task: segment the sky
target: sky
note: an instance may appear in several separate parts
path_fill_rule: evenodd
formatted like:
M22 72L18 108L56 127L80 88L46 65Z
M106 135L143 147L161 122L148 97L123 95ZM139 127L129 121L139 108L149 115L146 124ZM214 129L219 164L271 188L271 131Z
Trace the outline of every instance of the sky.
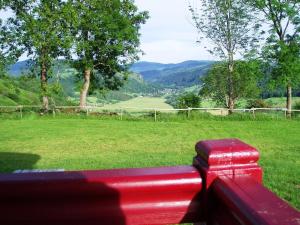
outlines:
M141 33L141 48L145 54L141 58L142 61L148 61L166 63L176 63L188 60L215 60L216 58L208 53L203 44L196 43L198 37L196 28L193 25L190 13L188 9L188 0L135 0L136 3L140 10L144 10L149 11L150 17L146 24L142 26Z
M141 29L141 48L144 53L140 58L140 61L146 61L164 63L176 63L188 60L217 60L214 56L210 55L204 47L205 43L200 44L196 42L198 37L196 28L193 25L190 13L188 9L188 0L134 0L140 11L144 11L145 10L149 12L150 18ZM8 16L9 12L0 11L0 17L4 18ZM26 60L26 55L23 55L20 60Z

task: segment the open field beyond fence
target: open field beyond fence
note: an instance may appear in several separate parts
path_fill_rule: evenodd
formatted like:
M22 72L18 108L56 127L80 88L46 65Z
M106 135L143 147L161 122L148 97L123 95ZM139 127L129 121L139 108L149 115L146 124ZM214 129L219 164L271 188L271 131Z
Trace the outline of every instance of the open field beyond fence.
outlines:
M162 121L155 122L143 120L133 121L106 119L87 119L53 118L42 117L40 118L26 118L22 120L0 120L0 172L9 172L19 169L63 169L68 170L101 169L133 167L145 167L183 165L190 165L195 154L193 145L199 140L225 138L238 138L258 148L261 154L260 164L264 170L264 184L300 210L300 120L256 120L216 121L208 119L184 121Z

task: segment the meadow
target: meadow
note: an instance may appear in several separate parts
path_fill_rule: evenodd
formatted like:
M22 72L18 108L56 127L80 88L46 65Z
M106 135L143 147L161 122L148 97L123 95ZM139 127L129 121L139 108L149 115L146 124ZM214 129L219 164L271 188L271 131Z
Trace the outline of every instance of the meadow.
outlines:
M226 138L238 138L258 148L261 155L260 164L264 170L264 184L300 210L300 120L229 120L198 119L156 122L144 120L128 120L85 118L50 118L45 117L37 118L27 118L21 120L6 120L0 119L0 173L11 172L18 169L60 169L71 170L102 169L136 167L146 167L184 165L190 165L195 154L194 147L195 143L200 140Z
M165 98L161 97L137 97L126 101L122 101L118 103L114 104L108 104L103 106L103 109L112 110L114 110L124 108L157 108L168 109L172 109L173 107L166 103L165 102Z

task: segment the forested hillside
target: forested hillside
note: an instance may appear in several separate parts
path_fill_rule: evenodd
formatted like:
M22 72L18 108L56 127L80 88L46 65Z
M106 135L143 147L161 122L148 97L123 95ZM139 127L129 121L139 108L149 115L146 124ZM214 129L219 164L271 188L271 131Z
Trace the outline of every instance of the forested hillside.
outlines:
M37 71L33 70L30 65L30 61L22 61L13 65L9 68L7 76L3 76L0 80L0 105L38 105L41 103L40 90L40 82L37 76ZM65 62L60 60L55 62L52 70L52 74L49 80L49 91L51 95L50 104L63 105L78 104L81 83L78 79L78 72ZM88 100L91 103L102 103L100 104L113 103L131 99L135 97L143 95L150 96L155 96L159 95L162 89L153 84L144 81L141 75L133 73L131 73L128 78L128 79L120 89L115 91L97 91L93 92Z
M181 63L175 64L164 64L144 62L140 62L133 65L131 69L132 71L140 73L143 77L145 81L152 83L157 84L168 87L187 87L195 85L200 84L200 77L206 74L208 70L214 62L212 61L186 61Z
M164 64L152 62L139 62L132 65L130 69L134 74L140 74L143 79L148 83L160 84L160 86L175 87L173 86L187 87L199 84L200 80L199 78L205 74L214 62L212 61L186 61L181 63L175 64ZM52 73L55 77L59 76L64 79L70 77L70 73L76 73L76 70L70 68L70 66L63 61L59 60L54 64ZM13 76L19 76L26 73L30 72L29 61L21 61L11 66L9 70L9 74ZM145 83L136 83L134 89L141 89L142 91L146 89L153 89L150 87L145 87ZM135 92L138 90L132 90ZM141 85L142 87L138 86Z
M41 103L40 88L40 84L39 80L35 78L25 77L14 78L8 77L1 77L0 82L0 105L8 106L21 105L40 105ZM50 100L50 104L63 105L69 105L73 103L68 100L67 96L60 84L54 83L49 84Z

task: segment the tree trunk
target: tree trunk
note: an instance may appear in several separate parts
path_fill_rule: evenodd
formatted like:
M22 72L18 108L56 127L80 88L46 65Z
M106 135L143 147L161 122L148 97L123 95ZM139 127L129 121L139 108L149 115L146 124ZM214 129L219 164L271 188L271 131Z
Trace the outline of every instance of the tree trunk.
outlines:
M234 102L233 98L230 97L228 103L229 114L232 114L234 112L235 100Z
M228 104L229 114L232 114L235 105L234 96L234 87L233 80L234 64L233 53L229 53L228 62L228 89L229 87L228 94Z
M80 97L80 107L81 109L85 108L86 104L86 99L87 97L90 84L91 69L85 69L84 72L84 82L83 86L81 90Z
M49 109L49 101L48 97L47 82L47 69L45 64L43 62L41 70L41 83L42 99L43 109L46 113Z
M286 101L287 115L288 118L291 118L292 114L292 88L290 84L288 84L287 87L287 97Z

